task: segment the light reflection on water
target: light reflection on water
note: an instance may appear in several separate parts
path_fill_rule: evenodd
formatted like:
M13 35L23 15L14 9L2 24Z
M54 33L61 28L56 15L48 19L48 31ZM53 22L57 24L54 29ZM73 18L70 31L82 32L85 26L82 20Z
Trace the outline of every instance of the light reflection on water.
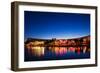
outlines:
M30 49L26 49L25 52L25 61L29 61L33 60L31 61L40 60L46 60L61 59L67 59L74 58L72 59L79 58L90 58L90 48L89 48L85 46L81 47L33 47Z

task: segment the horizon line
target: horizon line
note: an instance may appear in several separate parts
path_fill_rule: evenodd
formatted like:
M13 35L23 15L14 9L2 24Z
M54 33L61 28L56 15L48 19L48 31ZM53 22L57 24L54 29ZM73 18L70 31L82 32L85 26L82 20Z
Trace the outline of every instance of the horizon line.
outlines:
M84 35L86 36L82 36L73 38L67 38L70 39L75 39L82 38L90 36L91 35ZM30 37L30 39L44 39L42 38L36 38ZM59 39L57 38L51 38L52 39ZM61 39L66 39L64 38L58 38ZM28 37L27 39L29 39ZM46 37L46 39L47 39L47 38ZM50 39L50 38L49 38L49 39Z

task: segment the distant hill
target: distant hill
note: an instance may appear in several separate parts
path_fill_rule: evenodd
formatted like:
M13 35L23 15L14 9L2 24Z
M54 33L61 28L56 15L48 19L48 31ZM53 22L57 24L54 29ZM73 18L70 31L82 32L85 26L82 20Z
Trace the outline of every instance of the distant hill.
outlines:
M55 40L68 40L75 39L88 38L91 36L89 35L85 36L79 37L76 38L66 39L57 39L55 38L47 39L35 38L29 38L25 41L32 41L32 40L36 41L37 40L42 41Z

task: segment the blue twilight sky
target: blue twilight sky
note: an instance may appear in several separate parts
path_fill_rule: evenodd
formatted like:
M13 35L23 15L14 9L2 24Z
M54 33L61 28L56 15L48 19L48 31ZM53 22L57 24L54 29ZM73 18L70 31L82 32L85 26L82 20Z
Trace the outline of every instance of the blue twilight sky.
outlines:
M24 11L24 37L25 39L29 38L33 38L48 39L56 38L58 39L62 39L75 38L83 36L90 35L90 14L81 14L77 13L79 14L75 13L58 13L54 12L56 13L52 12L40 12L28 11Z

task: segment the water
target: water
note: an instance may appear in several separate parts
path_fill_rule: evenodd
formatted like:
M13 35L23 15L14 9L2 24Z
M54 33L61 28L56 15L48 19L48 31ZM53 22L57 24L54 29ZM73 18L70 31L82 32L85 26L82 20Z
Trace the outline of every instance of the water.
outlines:
M86 46L81 46L83 47L33 47L29 49L30 48L25 48L24 61L37 61L52 60L57 60L72 59L83 59L90 58L90 48Z

